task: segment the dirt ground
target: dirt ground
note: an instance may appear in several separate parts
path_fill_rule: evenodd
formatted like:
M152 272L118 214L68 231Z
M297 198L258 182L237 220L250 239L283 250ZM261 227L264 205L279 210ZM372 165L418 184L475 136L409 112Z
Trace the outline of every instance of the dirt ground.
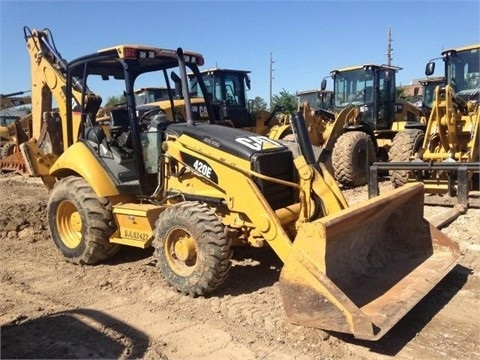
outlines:
M78 266L65 262L51 239L46 221L47 191L38 179L7 174L0 177L0 209L1 283L0 300L1 358L116 358L179 359L385 359L394 357L400 359L480 359L480 343L478 339L480 304L480 209L471 209L441 231L459 243L463 256L461 262L416 306L389 332L377 342L358 341L351 337L293 325L286 320L279 295L278 278L282 264L269 249L240 249L235 252L231 273L223 287L207 298L188 298L177 293L162 280L150 250L125 248L109 262L94 266ZM352 203L367 199L366 187L344 192ZM437 207L425 207L425 216L430 219L447 210Z

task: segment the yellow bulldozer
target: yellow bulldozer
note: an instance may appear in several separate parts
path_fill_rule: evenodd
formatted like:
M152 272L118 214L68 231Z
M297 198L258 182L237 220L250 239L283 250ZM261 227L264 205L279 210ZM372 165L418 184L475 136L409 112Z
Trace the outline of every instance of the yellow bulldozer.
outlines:
M378 192L378 181L376 172L380 169L390 169L392 185L399 187L409 182L423 182L426 192L425 203L435 205L444 205L457 206L460 211L465 211L468 206L480 206L479 198L469 198L470 191L474 189L478 190L480 167L479 133L480 113L480 44L442 51L442 57L444 64L444 82L437 85L434 89L432 107L426 126L426 130L424 134L412 129L405 130L397 134L392 145L390 162L385 164L374 164L370 180L371 184L370 196L375 196ZM429 76L435 72L435 59L427 63L425 74ZM411 152L413 143L418 143L417 151Z
M24 33L31 60L34 137L20 146L31 175L40 177L50 192L47 208L48 221L53 241L66 260L78 264L95 264L113 256L122 245L143 248L152 246L161 274L172 287L184 294L201 297L216 290L228 276L233 248L237 245L269 246L284 264L279 279L281 297L288 319L294 323L337 332L349 333L360 339L378 340L434 287L459 262L459 246L423 218L423 184L413 184L350 207L329 172L315 159L302 114L295 112L292 122L299 139L299 152L292 151L281 142L246 130L194 121L188 88L187 69L195 75L205 95L206 90L198 67L205 61L200 53L144 46L120 45L104 49L68 62L62 59L50 41L50 30L31 30L25 26ZM144 117L137 116L134 94L135 82L145 77L152 81L174 70L179 74L184 95L186 122L169 122L165 113ZM108 123L100 123L94 119L102 99L90 90L96 82L95 77L122 87L126 96L126 105L112 112ZM207 96L204 100L210 119L214 116ZM54 96L59 107L58 111L51 111L51 101Z

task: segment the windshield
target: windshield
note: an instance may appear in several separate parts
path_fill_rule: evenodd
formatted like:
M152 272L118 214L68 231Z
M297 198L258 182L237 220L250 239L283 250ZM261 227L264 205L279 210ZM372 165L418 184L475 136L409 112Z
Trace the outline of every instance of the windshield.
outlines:
M316 90L309 92L299 93L297 96L297 100L299 104L306 102L309 104L310 108L315 109L319 107L319 105L317 102L317 90Z
M145 88L147 89L142 89L135 91L135 99L136 105L141 105L169 99L170 98L169 93L173 93L171 94L175 96L175 92L172 88L170 92L167 88Z
M346 71L336 73L334 77L335 107L345 107L350 104L357 105L361 105L373 102L373 87L374 83L373 71L362 69Z
M300 104L307 102L311 109L318 109L331 110L333 101L333 92L329 90L324 90L320 91L316 90L307 91L297 94L297 102Z
M0 126L7 126L15 122L15 121L20 119L21 118L17 116L3 115L1 116L0 117Z
M224 101L228 107L234 107L245 108L247 101L246 90L243 73L209 73L207 74L202 74L203 81L205 84L207 90L208 96L213 103L218 103ZM203 97L203 93L198 85L198 81L194 78L190 78L189 84L191 95L197 97Z
M444 81L440 81L429 81L424 83L423 86L423 100L424 106L426 106L430 108L432 108L432 106L434 98L434 94L436 87L440 85L444 85Z
M480 85L480 58L479 49L469 49L471 50L459 51L454 53L446 58L447 83L453 87L455 93L459 95L465 95L467 96L473 94Z

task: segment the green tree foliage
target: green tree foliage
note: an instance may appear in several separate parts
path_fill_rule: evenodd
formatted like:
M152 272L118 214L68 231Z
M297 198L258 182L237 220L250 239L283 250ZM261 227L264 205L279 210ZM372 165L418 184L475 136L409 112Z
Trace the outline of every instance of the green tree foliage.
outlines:
M104 106L106 107L113 106L126 103L126 99L125 95L120 95L122 96L112 96L107 99L107 101Z
M284 108L284 113L290 113L294 112L297 108L298 106L295 94L291 94L283 88L282 90L278 95L274 95L272 98L271 110L272 109L276 106L280 106Z
M406 95L406 91L404 90L406 90L404 86L397 86L395 90L396 92L396 97L399 98L404 98Z
M31 112L31 106L22 106L18 108L17 109L17 110L22 111L23 111L27 114L30 114Z
M262 98L257 96L256 98L252 100L252 111L255 112L262 110L266 110L267 109L267 105L266 101Z

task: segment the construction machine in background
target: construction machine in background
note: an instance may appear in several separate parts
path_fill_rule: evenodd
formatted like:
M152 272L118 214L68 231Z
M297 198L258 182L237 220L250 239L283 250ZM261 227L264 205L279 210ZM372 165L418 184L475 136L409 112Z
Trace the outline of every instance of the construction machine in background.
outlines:
M0 117L0 173L8 171L15 171L20 173L24 173L25 168L23 167L18 145L19 143L28 139L31 132L31 116L24 110L19 107L31 105L31 95L24 95L30 91L22 91L13 93L0 95L1 112Z
M422 91L421 98L413 103L416 107L420 109L421 113L421 120L420 120L423 124L427 123L431 113L433 105L434 97L435 90L437 86L445 86L445 76L436 76L434 77L428 77L418 80L422 87ZM414 96L418 96L418 88L415 88Z
M478 188L480 168L479 137L480 108L480 45L476 44L455 49L442 51L445 83L435 86L432 108L427 124L425 134L419 135L415 130L407 130L398 134L393 143L390 162L386 164L375 164L372 170L370 196L375 196L378 192L378 181L376 172L380 169L390 169L391 180L394 187L399 187L409 182L423 182L426 192L425 203L433 205L448 205L456 207L460 212L464 212L468 206L480 206L480 199L469 196L470 191ZM426 76L434 74L435 61L430 61L426 67ZM409 151L410 143L421 142L418 151L414 152Z
M169 89L165 87L144 87L134 91L135 95L135 101L137 106L170 99L170 94L175 96L175 89Z
M189 90L194 99L200 97L206 96L210 101L214 114L214 119L213 123L242 129L262 135L268 135L270 130L277 122L277 115L282 111L281 107L274 107L271 111L254 109L252 101L248 99L247 91L251 89L250 71L235 69L227 69L215 67L201 71L203 81L207 90L207 94L203 94L201 89L198 85L198 81L189 74ZM199 106L192 102L194 110ZM206 111L202 112L206 115Z
M294 113L292 124L299 140L300 155L296 156L283 144L264 136L233 127L194 122L188 86L187 69L195 75L204 95L207 91L198 67L204 63L202 55L180 49L173 50L144 46L120 45L101 50L68 62L63 60L54 46L49 30L37 31L24 27L25 37L31 59L32 89L33 138L20 146L31 175L40 177L50 192L47 208L49 226L54 242L66 260L79 264L95 264L113 256L121 245L141 248L154 247L154 256L163 276L170 285L183 294L201 296L212 292L224 282L230 270L232 251L235 245L270 246L283 263L279 283L281 296L288 319L297 324L352 334L359 339L378 340L414 306L459 262L459 246L423 218L423 189L421 184L413 184L350 207L332 177L321 163L316 162L301 112ZM134 95L135 83L145 77L157 83L173 71L178 72L182 86L185 122L169 122L165 113L138 116ZM110 121L101 123L94 119L102 99L92 91L97 79L123 87L127 105L110 112ZM209 118L215 118L209 100L206 96L204 101ZM51 110L53 96L59 106L58 112Z
M408 101L397 97L395 75L401 68L385 65L366 64L330 71L333 82L333 92L326 91L326 79L322 80L320 94L332 96L332 109L311 106L311 102L300 102L298 110L303 113L311 143L322 148L318 153L318 160L326 164L338 182L347 187L354 187L364 185L368 182L368 166L375 161L387 161L393 138L401 129L408 128L423 130L425 126L421 121L421 111ZM290 124L290 118L279 118L279 123L270 129L268 136L273 139L281 139L296 140Z
M425 127L420 122L420 112L413 104L396 96L396 73L402 68L388 65L365 64L364 65L332 70L330 74L333 80L335 121L331 125L330 133L327 140L323 145L323 156L331 156L331 160L335 178L339 182L346 186L353 187L367 184L368 178L368 166L375 161L387 161L389 152L394 136L400 131L407 127L421 129ZM326 79L323 79L321 88L326 89Z
M216 68L201 70L202 77L207 93L203 93L194 74L188 73L188 88L194 120L201 123L210 123L239 128L264 135L268 133L270 128L277 123L276 116L281 108L274 108L271 112L264 110L254 110L252 104L248 99L247 92L250 88L251 84L249 75L250 71L234 69ZM183 101L184 95L181 88L180 77L174 72L171 76L173 88L164 90L172 91L175 95L173 102L164 98L159 98L157 88L146 87L137 91L137 105L143 104L143 106L137 106L139 113L161 111L166 112L168 121L185 121L184 105ZM204 96L208 97L213 111L213 118L209 118L204 101Z
M0 102L1 110L3 110L21 106L31 104L31 96L20 96L18 95L23 95L30 91L18 91L20 92L16 92L7 94L0 94Z
M330 111L334 110L333 109L333 100L334 100L333 96L334 94L332 90L323 90L312 90L296 91L297 104L304 104L306 101L311 109L322 109Z

